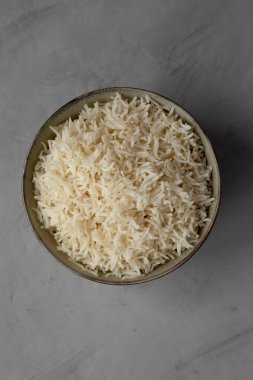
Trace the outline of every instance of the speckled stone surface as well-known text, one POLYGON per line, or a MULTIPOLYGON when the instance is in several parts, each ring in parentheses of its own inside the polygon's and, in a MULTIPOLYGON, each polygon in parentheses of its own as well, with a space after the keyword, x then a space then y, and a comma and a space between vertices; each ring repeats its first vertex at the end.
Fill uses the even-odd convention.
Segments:
POLYGON ((0 0, 0 248, 0 380, 130 380, 203 380, 252 380, 253 374, 253 127, 252 87, 253 83, 253 4, 252 0, 238 1, 156 0, 118 1, 0 0), (139 286, 117 287, 95 284, 77 277, 59 264, 40 246, 29 227, 22 205, 21 188, 22 169, 26 153, 35 133, 49 115, 64 103, 86 91, 107 86, 129 86, 145 88, 165 95, 178 102, 197 118, 212 140, 220 164, 223 183, 223 195, 220 213, 213 232, 198 254, 177 271, 157 281, 139 286))

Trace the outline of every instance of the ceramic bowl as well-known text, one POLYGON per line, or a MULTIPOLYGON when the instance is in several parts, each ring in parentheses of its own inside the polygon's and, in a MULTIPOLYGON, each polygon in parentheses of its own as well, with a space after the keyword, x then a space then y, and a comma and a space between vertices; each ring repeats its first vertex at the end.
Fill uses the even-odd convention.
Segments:
POLYGON ((54 113, 43 125, 39 130, 33 141, 26 160, 23 176, 23 194, 25 207, 32 229, 39 240, 50 253, 60 262, 75 273, 87 279, 106 284, 132 284, 143 283, 160 277, 171 272, 183 264, 196 253, 206 239, 212 228, 217 215, 220 199, 220 176, 217 161, 212 147, 208 138, 196 120, 186 111, 171 100, 152 92, 140 89, 130 88, 107 88, 90 92, 80 96, 67 103, 54 113), (75 119, 85 104, 92 105, 95 101, 104 102, 109 101, 116 91, 126 97, 131 98, 135 96, 143 96, 148 95, 162 106, 173 107, 183 120, 193 126, 196 132, 200 137, 203 144, 208 162, 213 168, 212 176, 213 196, 215 200, 211 205, 209 209, 209 216, 210 220, 200 232, 199 242, 194 248, 186 250, 180 257, 165 263, 158 267, 152 272, 144 276, 137 277, 133 279, 122 280, 113 276, 107 277, 104 275, 97 276, 69 258, 66 254, 58 250, 53 236, 46 230, 41 228, 41 225, 36 216, 34 209, 36 205, 33 195, 34 187, 32 181, 34 167, 38 159, 38 156, 42 148, 41 142, 45 142, 49 139, 55 138, 49 126, 55 126, 63 122, 70 117, 75 119))

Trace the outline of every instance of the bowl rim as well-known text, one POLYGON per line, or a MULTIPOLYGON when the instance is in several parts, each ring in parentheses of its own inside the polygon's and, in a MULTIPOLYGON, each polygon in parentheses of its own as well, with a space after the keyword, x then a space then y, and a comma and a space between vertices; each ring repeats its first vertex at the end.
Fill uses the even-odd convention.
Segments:
POLYGON ((117 86, 119 87, 107 87, 89 91, 72 99, 57 109, 54 113, 50 115, 38 130, 28 148, 23 166, 22 175, 22 197, 24 210, 31 229, 39 242, 48 253, 55 258, 56 261, 62 264, 62 265, 73 273, 81 277, 94 282, 107 285, 135 285, 149 282, 162 277, 171 273, 180 267, 196 254, 207 239, 215 224, 220 207, 221 197, 221 176, 217 156, 209 138, 205 130, 195 117, 193 117, 189 111, 173 100, 156 92, 140 88, 130 87, 123 86, 125 87, 117 86), (27 165, 30 155, 30 154, 37 139, 45 125, 58 114, 65 110, 77 102, 93 95, 109 92, 131 91, 134 90, 158 96, 174 104, 181 109, 193 119, 194 123, 196 123, 202 132, 206 140, 209 144, 215 161, 217 172, 217 194, 216 205, 212 219, 208 227, 208 229, 189 254, 173 266, 164 272, 156 274, 150 277, 144 275, 132 279, 128 279, 120 281, 110 280, 110 276, 108 276, 108 280, 102 279, 98 276, 94 277, 84 273, 79 272, 62 261, 49 250, 42 239, 37 232, 30 216, 25 189, 25 182, 27 165))

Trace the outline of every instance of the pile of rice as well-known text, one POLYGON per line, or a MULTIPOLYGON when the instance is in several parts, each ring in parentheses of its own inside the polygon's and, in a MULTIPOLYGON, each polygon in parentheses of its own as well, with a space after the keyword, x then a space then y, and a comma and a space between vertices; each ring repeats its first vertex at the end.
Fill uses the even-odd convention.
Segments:
POLYGON ((77 119, 68 121, 56 127, 51 127, 55 134, 55 139, 49 141, 44 145, 35 168, 33 178, 37 205, 36 212, 43 227, 52 233, 58 245, 58 249, 64 252, 72 259, 97 274, 102 273, 123 278, 129 278, 147 274, 159 265, 180 255, 186 249, 193 247, 198 242, 200 230, 208 220, 208 208, 212 201, 211 168, 207 163, 203 147, 199 138, 191 126, 183 122, 173 109, 166 110, 153 101, 150 97, 135 97, 129 100, 116 93, 110 102, 96 103, 91 107, 85 106, 77 119))

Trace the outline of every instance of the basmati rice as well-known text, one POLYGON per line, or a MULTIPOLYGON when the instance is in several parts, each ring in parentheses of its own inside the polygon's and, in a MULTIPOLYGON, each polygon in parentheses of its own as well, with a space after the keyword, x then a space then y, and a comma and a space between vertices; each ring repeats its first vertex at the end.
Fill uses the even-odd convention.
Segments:
POLYGON ((208 208, 213 200, 211 188, 211 168, 207 163, 203 146, 199 137, 191 126, 184 122, 173 110, 165 110, 149 97, 135 97, 129 100, 117 93, 110 101, 89 107, 85 105, 78 118, 73 120, 69 119, 63 124, 52 128, 56 138, 44 144, 34 171, 33 180, 35 188, 34 197, 37 203, 36 213, 42 226, 52 233, 60 250, 64 252, 72 259, 97 274, 102 273, 123 278, 131 278, 146 274, 167 261, 181 255, 184 250, 193 247, 198 242, 200 230, 208 220, 208 208))

